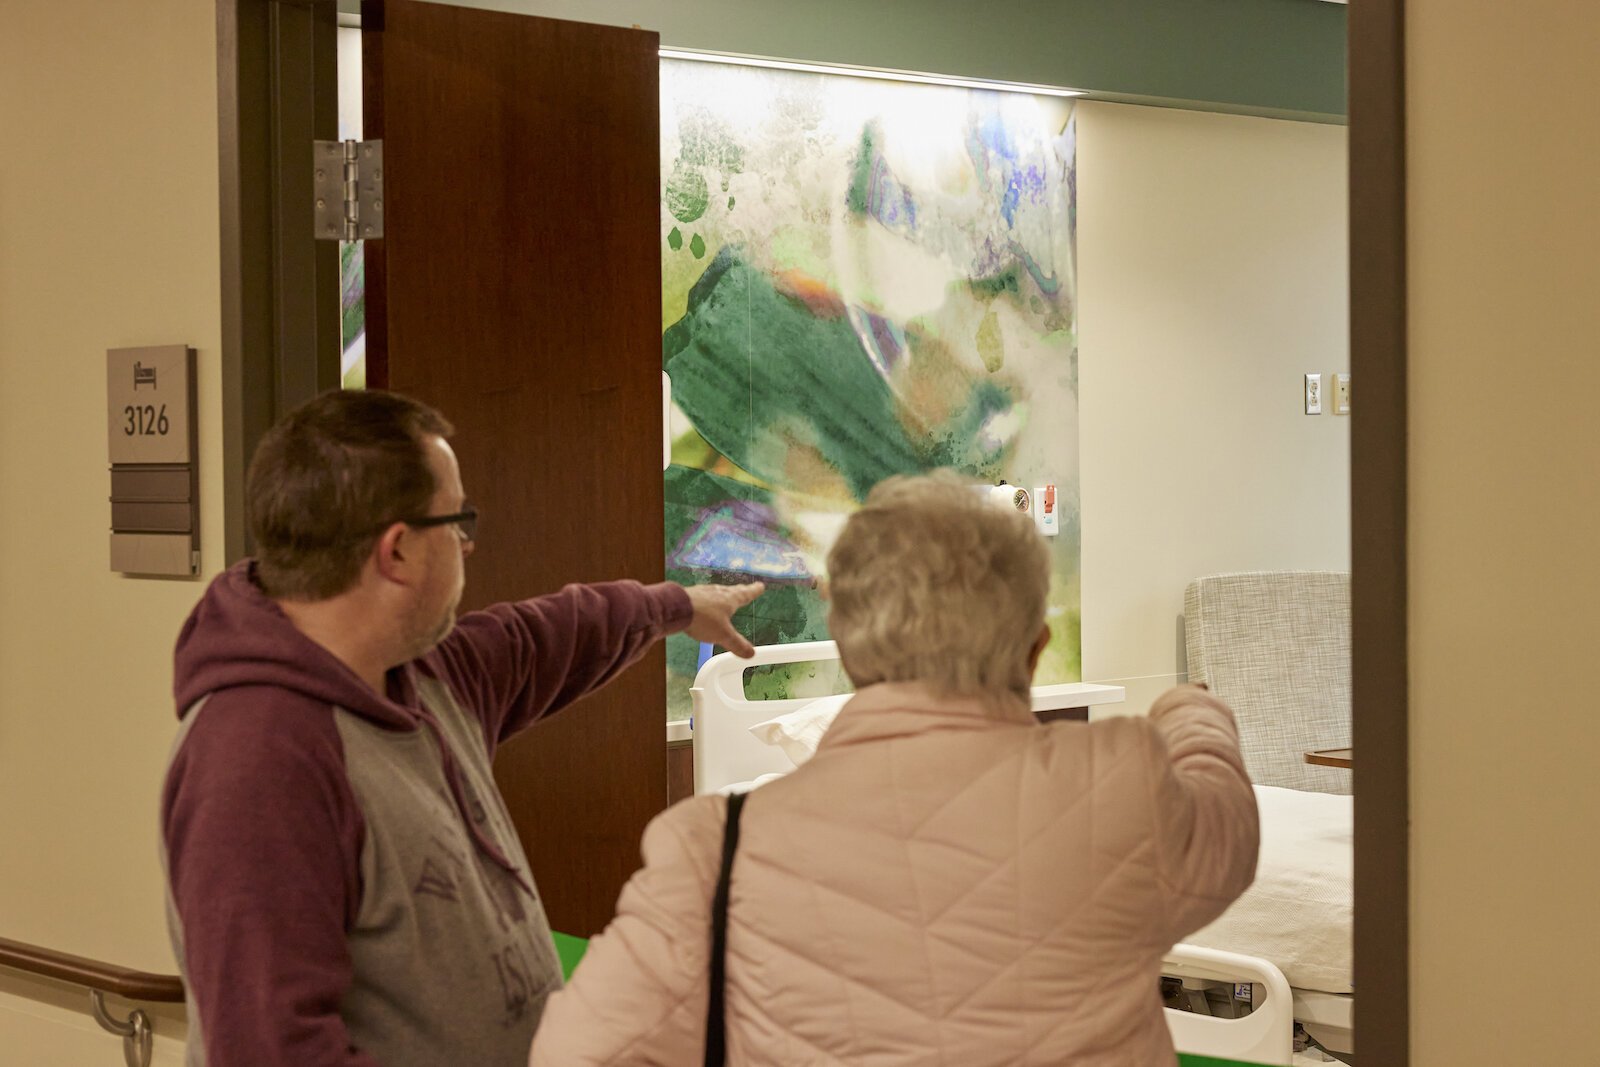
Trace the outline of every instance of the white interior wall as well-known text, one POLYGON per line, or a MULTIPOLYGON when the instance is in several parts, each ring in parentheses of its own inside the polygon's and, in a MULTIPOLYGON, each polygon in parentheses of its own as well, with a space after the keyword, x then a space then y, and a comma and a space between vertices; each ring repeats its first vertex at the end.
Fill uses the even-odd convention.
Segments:
POLYGON ((1303 414, 1303 374, 1348 371, 1346 129, 1341 127, 1083 101, 1078 106, 1078 230, 1083 662, 1085 680, 1126 686, 1125 713, 1142 713, 1163 689, 1185 678, 1181 620, 1185 584, 1198 575, 1238 570, 1349 569, 1349 417, 1303 414))

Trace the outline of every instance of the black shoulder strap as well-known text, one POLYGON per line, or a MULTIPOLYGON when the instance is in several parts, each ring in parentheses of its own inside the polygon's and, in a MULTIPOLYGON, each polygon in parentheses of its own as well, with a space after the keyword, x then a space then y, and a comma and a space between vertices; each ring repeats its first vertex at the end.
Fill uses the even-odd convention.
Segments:
POLYGON ((709 974, 709 992, 704 1064, 708 1067, 723 1067, 726 1057, 724 1010, 725 961, 728 905, 731 871, 738 844, 740 817, 746 794, 733 794, 728 797, 727 811, 720 871, 712 905, 712 939, 709 974))

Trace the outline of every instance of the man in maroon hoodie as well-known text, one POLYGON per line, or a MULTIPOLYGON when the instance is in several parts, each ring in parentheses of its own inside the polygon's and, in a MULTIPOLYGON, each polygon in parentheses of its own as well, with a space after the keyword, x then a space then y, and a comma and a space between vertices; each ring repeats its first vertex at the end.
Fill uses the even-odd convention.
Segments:
POLYGON ((761 585, 689 588, 622 582, 568 586, 559 593, 455 617, 478 513, 466 501, 446 421, 430 408, 398 395, 374 391, 327 393, 295 411, 264 437, 251 465, 246 494, 258 555, 218 575, 184 626, 176 650, 175 697, 181 723, 161 800, 169 922, 189 993, 188 1062, 195 1067, 521 1067, 546 998, 562 978, 532 874, 491 773, 492 754, 505 739, 606 683, 666 633, 680 631, 749 655, 730 615, 761 592, 761 585))

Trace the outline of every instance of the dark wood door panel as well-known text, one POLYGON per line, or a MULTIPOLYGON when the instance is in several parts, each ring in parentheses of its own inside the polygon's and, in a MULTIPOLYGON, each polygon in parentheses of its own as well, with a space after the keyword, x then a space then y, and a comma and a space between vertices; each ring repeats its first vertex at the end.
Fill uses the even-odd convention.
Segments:
MULTIPOLYGON (((408 393, 435 405, 452 420, 467 493, 484 511, 477 551, 468 566, 467 607, 553 590, 568 582, 627 577, 649 582, 663 578, 661 473, 658 38, 652 33, 402 0, 363 4, 366 136, 384 140, 385 238, 367 246, 368 383, 408 393)), ((610 917, 619 888, 635 867, 644 824, 664 805, 664 662, 659 649, 613 684, 503 748, 496 770, 556 928, 591 935, 610 917)))

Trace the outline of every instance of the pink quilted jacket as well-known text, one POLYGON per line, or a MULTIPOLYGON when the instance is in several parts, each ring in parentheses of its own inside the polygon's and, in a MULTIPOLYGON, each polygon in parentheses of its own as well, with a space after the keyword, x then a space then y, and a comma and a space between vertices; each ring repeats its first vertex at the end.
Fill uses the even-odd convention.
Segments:
MULTIPOLYGON (((1175 1062, 1156 991, 1160 958, 1173 943, 1217 917, 1254 877, 1258 817, 1231 713, 1221 701, 1194 686, 1170 690, 1145 718, 1117 718, 1090 724, 1037 725, 1021 702, 1001 714, 964 701, 933 698, 917 686, 886 684, 865 689, 847 704, 804 767, 750 794, 732 876, 727 973, 728 1062, 735 1065, 1149 1065, 1175 1062)), ((532 1065, 698 1065, 703 1057, 711 900, 720 860, 725 800, 696 796, 657 816, 643 839, 644 866, 623 890, 616 918, 594 942, 569 987, 550 998, 531 1055, 532 1065)))

